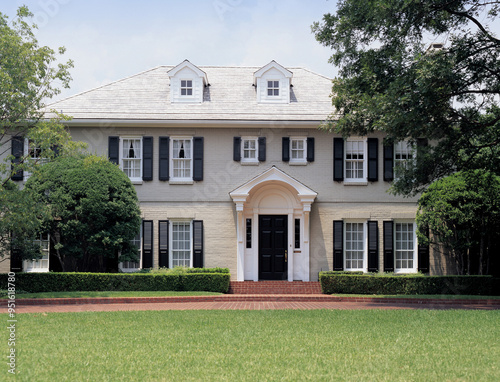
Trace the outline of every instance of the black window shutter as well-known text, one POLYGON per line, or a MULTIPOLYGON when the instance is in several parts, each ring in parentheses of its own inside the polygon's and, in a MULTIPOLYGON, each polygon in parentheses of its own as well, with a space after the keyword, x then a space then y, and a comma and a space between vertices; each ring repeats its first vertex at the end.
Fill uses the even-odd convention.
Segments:
POLYGON ((378 181, 378 138, 367 138, 368 150, 368 181, 378 181))
POLYGON ((258 160, 261 161, 266 161, 266 137, 259 137, 258 140, 258 160))
POLYGON ((338 221, 333 221, 333 238, 334 242, 333 255, 333 271, 341 271, 344 269, 343 264, 343 221, 342 220, 338 221))
POLYGON ((193 223, 193 268, 202 268, 204 264, 203 253, 203 237, 204 233, 203 226, 203 220, 194 220, 193 223))
POLYGON ((110 162, 114 163, 115 164, 119 164, 119 137, 115 136, 111 136, 109 137, 108 138, 108 155, 110 162))
POLYGON ((315 159, 315 141, 314 137, 308 137, 306 141, 307 143, 307 161, 309 162, 313 162, 315 159))
POLYGON ((163 136, 159 138, 159 181, 169 181, 169 137, 163 136))
MULTIPOLYGON (((16 165, 20 163, 24 154, 24 137, 20 136, 13 136, 11 140, 11 153, 14 157, 11 164, 16 165)), ((23 170, 19 170, 12 174, 11 179, 14 181, 23 181, 23 170)), ((12 259, 11 262, 12 264, 12 259)))
MULTIPOLYGON (((429 273, 430 262, 429 245, 418 245, 418 271, 425 273, 429 273)), ((428 229, 427 231, 427 237, 429 234, 428 229)))
POLYGON ((153 221, 149 220, 143 220, 143 244, 142 253, 143 261, 142 268, 153 268, 153 221))
POLYGON ((236 161, 241 161, 241 137, 234 137, 233 140, 233 160, 236 161))
POLYGON ((13 248, 11 251, 10 262, 10 271, 13 272, 22 272, 22 260, 20 251, 17 249, 13 248))
POLYGON ((143 175, 142 179, 145 181, 153 181, 153 137, 143 137, 143 175))
POLYGON ((169 266, 169 261, 168 257, 169 251, 169 220, 160 220, 159 223, 159 267, 163 267, 168 268, 169 266))
POLYGON ((392 181, 394 178, 394 168, 393 170, 394 162, 394 146, 392 145, 384 145, 384 181, 392 181))
POLYGON ((368 272, 378 272, 378 253, 379 255, 378 246, 378 221, 368 221, 367 226, 368 224, 368 272))
POLYGON ((290 138, 288 137, 282 137, 282 161, 285 162, 289 162, 290 158, 290 138))
POLYGON ((193 137, 193 156, 194 160, 193 167, 193 181, 203 181, 203 167, 204 145, 204 137, 193 137))
POLYGON ((384 241, 383 245, 384 253, 384 272, 394 272, 394 243, 393 234, 394 226, 392 221, 383 221, 383 233, 384 241))
POLYGON ((343 171, 344 149, 344 142, 343 138, 334 138, 334 181, 343 181, 344 177, 343 176, 343 171))

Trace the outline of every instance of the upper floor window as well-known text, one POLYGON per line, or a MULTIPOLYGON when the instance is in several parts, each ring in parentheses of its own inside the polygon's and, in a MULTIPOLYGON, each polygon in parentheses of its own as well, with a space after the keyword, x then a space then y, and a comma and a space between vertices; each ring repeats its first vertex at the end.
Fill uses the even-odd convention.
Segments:
POLYGON ((181 96, 192 96, 193 94, 193 81, 191 80, 181 80, 181 89, 180 87, 181 92, 181 96))
POLYGON ((122 169, 132 181, 142 181, 142 138, 134 137, 121 137, 120 154, 120 164, 122 169))
POLYGON ((243 137, 242 139, 241 150, 241 161, 244 162, 253 162, 257 163, 258 161, 258 138, 248 137, 247 138, 243 137))
POLYGON ((365 172, 366 161, 365 148, 366 144, 365 140, 347 140, 345 146, 345 180, 353 182, 360 181, 365 181, 366 179, 365 172))
POLYGON ((290 141, 290 162, 293 163, 305 163, 306 161, 306 138, 291 138, 290 141))
MULTIPOLYGON (((24 143, 25 147, 24 152, 27 153, 27 159, 34 164, 44 164, 49 160, 45 157, 43 157, 43 153, 41 147, 35 142, 26 138, 24 143)), ((27 180, 31 176, 31 172, 24 171, 24 179, 27 180)))
POLYGON ((404 168, 408 165, 409 161, 413 160, 414 156, 414 151, 411 145, 406 141, 402 141, 394 144, 394 166, 396 170, 396 177, 398 172, 397 168, 404 168))
POLYGON ((268 80, 267 83, 267 95, 270 97, 279 97, 280 93, 280 81, 272 80, 268 80))
POLYGON ((182 181, 193 181, 193 161, 192 138, 171 138, 171 150, 172 154, 171 159, 171 181, 179 180, 182 181))

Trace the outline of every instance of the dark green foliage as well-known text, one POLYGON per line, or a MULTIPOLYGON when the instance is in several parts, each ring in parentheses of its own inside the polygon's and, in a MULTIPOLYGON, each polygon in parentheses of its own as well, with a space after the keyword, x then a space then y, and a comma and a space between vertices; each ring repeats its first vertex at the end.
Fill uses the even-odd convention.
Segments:
MULTIPOLYGON (((136 273, 132 274, 102 273, 54 273, 16 273, 16 290, 30 293, 70 291, 204 291, 225 293, 229 290, 230 273, 201 273, 179 274, 152 274, 136 273)), ((7 274, 0 274, 0 282, 3 290, 7 284, 7 274)))
POLYGON ((130 240, 136 236, 140 228, 140 213, 136 191, 129 179, 120 169, 105 158, 89 155, 77 155, 70 157, 61 157, 41 167, 39 171, 30 177, 25 187, 37 196, 37 201, 50 207, 50 217, 44 221, 44 230, 50 234, 55 255, 59 260, 62 271, 108 271, 109 258, 117 266, 118 261, 132 260, 136 262, 137 250, 130 245, 130 240))
POLYGON ((434 181, 458 170, 487 169, 500 174, 500 108, 497 101, 500 91, 500 40, 489 30, 497 18, 500 7, 500 1, 481 2, 466 0, 451 1, 447 0, 395 1, 344 0, 338 2, 336 13, 324 15, 322 22, 312 25, 317 41, 334 50, 330 61, 339 67, 339 77, 333 80, 332 99, 336 109, 325 128, 345 136, 366 135, 377 130, 387 133, 386 144, 408 139, 414 146, 419 138, 427 138, 431 145, 417 153, 418 160, 408 164, 394 182, 393 192, 413 196, 434 181), (442 49, 427 50, 431 42, 444 44, 442 49))
POLYGON ((320 272, 319 277, 321 284, 323 293, 328 294, 368 294, 391 295, 399 294, 404 295, 422 295, 426 294, 435 295, 443 294, 462 295, 500 295, 500 279, 489 276, 437 276, 409 275, 403 275, 393 276, 374 274, 356 275, 352 275, 336 272, 320 272))

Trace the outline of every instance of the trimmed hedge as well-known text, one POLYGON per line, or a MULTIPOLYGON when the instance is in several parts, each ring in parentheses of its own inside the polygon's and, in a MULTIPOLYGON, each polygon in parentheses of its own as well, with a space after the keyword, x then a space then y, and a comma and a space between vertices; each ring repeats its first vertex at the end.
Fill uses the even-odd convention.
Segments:
POLYGON ((363 275, 329 271, 330 272, 320 272, 319 277, 323 293, 328 294, 333 294, 337 293, 346 294, 416 295, 427 294, 435 295, 442 294, 465 295, 500 295, 500 279, 489 276, 440 276, 404 275, 363 274, 363 275))
MULTIPOLYGON (((198 273, 176 274, 158 274, 136 273, 132 274, 120 273, 51 273, 16 273, 15 280, 15 286, 18 293, 22 291, 31 293, 67 291, 203 291, 227 293, 229 287, 230 273, 198 273)), ((8 274, 0 274, 1 289, 6 289, 8 274)))

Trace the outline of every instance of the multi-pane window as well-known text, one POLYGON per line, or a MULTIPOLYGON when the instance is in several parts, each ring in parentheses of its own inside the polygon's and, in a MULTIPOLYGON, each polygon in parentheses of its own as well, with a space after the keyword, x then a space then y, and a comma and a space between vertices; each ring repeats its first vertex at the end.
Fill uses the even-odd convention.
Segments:
POLYGON ((242 144, 241 146, 242 154, 241 156, 242 162, 258 162, 258 139, 256 138, 242 138, 242 144))
POLYGON ((415 246, 414 223, 395 223, 395 271, 405 271, 414 270, 415 266, 415 246))
POLYGON ((345 223, 345 266, 346 270, 363 270, 364 266, 364 251, 365 246, 364 223, 345 223))
POLYGON ((365 179, 365 140, 347 140, 345 146, 345 179, 348 181, 361 181, 365 179))
POLYGON ((290 141, 290 162, 306 162, 306 139, 304 138, 291 138, 290 141))
POLYGON ((26 272, 49 272, 49 265, 50 243, 50 238, 49 234, 40 234, 38 238, 32 242, 36 245, 39 246, 42 253, 42 258, 35 260, 29 261, 25 261, 25 266, 24 268, 26 272))
POLYGON ((175 138, 171 139, 172 145, 172 164, 171 168, 173 180, 192 180, 192 138, 175 138))
POLYGON ((142 138, 121 138, 121 165, 122 169, 127 175, 131 180, 142 180, 142 138))
MULTIPOLYGON (((122 262, 121 267, 124 270, 135 270, 140 268, 140 260, 136 262, 130 261, 126 261, 122 262)), ((138 250, 138 259, 142 258, 141 257, 141 235, 140 233, 130 241, 131 244, 136 246, 138 250)))
POLYGON ((172 222, 171 248, 172 261, 172 267, 178 266, 191 267, 191 261, 192 245, 191 241, 192 235, 191 228, 191 224, 190 220, 185 222, 172 222))
POLYGON ((410 160, 413 160, 414 156, 414 152, 412 146, 406 141, 402 141, 395 144, 394 149, 394 162, 396 170, 396 176, 397 174, 397 168, 400 167, 405 168, 410 160))
MULTIPOLYGON (((43 164, 47 162, 47 158, 44 158, 43 155, 41 147, 35 142, 27 139, 25 139, 25 151, 28 155, 28 159, 33 163, 39 164, 43 164)), ((25 171, 24 172, 24 176, 25 180, 31 176, 31 172, 25 171)))
POLYGON ((192 96, 193 94, 193 87, 192 80, 181 80, 181 96, 192 96))
POLYGON ((276 96, 276 97, 280 95, 279 89, 280 87, 280 81, 268 80, 267 83, 267 95, 272 97, 276 96))

